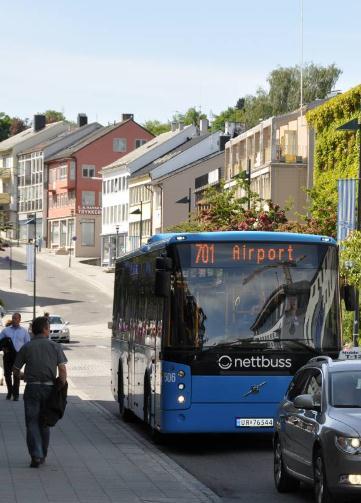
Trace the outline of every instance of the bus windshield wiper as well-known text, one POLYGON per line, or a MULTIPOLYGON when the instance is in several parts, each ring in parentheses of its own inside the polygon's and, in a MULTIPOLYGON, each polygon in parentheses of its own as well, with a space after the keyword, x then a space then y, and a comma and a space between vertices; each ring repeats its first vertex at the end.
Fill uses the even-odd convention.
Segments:
POLYGON ((320 351, 316 349, 305 343, 301 340, 297 339, 278 339, 280 338, 274 340, 280 343, 286 342, 290 342, 303 349, 306 349, 313 353, 318 352, 320 351))
POLYGON ((207 346, 207 349, 217 348, 228 347, 237 346, 241 346, 245 345, 245 343, 251 347, 251 348, 255 348, 259 347, 264 348, 264 347, 269 341, 256 341, 252 338, 240 338, 235 340, 227 342, 221 342, 217 344, 211 346, 207 346))

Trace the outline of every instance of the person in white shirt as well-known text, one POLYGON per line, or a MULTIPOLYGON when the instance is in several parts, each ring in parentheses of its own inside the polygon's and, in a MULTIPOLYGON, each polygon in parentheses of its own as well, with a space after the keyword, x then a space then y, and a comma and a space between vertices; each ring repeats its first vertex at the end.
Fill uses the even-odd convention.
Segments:
POLYGON ((30 336, 27 330, 20 326, 21 317, 20 313, 14 313, 12 316, 12 324, 1 331, 0 336, 0 344, 3 340, 4 362, 4 374, 8 392, 5 399, 10 400, 12 396, 14 401, 18 401, 19 397, 19 393, 20 377, 13 375, 13 367, 15 360, 17 354, 23 345, 30 341, 30 336), (8 344, 4 344, 4 339, 8 340, 8 344))

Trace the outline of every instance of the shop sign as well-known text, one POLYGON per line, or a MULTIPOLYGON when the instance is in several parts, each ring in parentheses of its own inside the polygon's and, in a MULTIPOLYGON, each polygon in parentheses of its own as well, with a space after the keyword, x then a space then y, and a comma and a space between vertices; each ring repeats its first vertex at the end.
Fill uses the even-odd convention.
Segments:
POLYGON ((77 213, 81 215, 101 215, 102 213, 102 209, 101 207, 89 206, 84 206, 82 207, 78 206, 77 213))

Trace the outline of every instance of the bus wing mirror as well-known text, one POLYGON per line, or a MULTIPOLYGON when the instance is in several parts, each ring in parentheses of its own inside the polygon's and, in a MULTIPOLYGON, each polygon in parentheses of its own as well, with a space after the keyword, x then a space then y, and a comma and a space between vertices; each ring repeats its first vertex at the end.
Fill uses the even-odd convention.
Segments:
POLYGON ((159 297, 168 297, 170 291, 171 275, 169 271, 161 270, 156 270, 155 277, 155 295, 159 297))
POLYGON ((345 303, 345 307, 347 311, 355 311, 356 307, 356 291, 354 286, 348 285, 344 285, 342 289, 342 295, 345 303))
POLYGON ((163 271, 171 271, 173 267, 173 262, 171 258, 167 257, 157 257, 156 260, 156 270, 163 271))

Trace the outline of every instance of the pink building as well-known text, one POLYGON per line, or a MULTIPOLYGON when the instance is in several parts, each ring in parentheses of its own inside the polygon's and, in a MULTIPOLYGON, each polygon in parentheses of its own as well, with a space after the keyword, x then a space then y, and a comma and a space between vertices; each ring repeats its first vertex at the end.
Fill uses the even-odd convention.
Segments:
POLYGON ((101 197, 102 189, 99 171, 103 166, 113 162, 153 138, 152 134, 135 122, 131 114, 123 115, 123 121, 113 125, 101 128, 84 139, 58 153, 47 161, 48 177, 48 183, 47 246, 53 249, 73 249, 76 257, 100 257, 101 209, 101 197))

